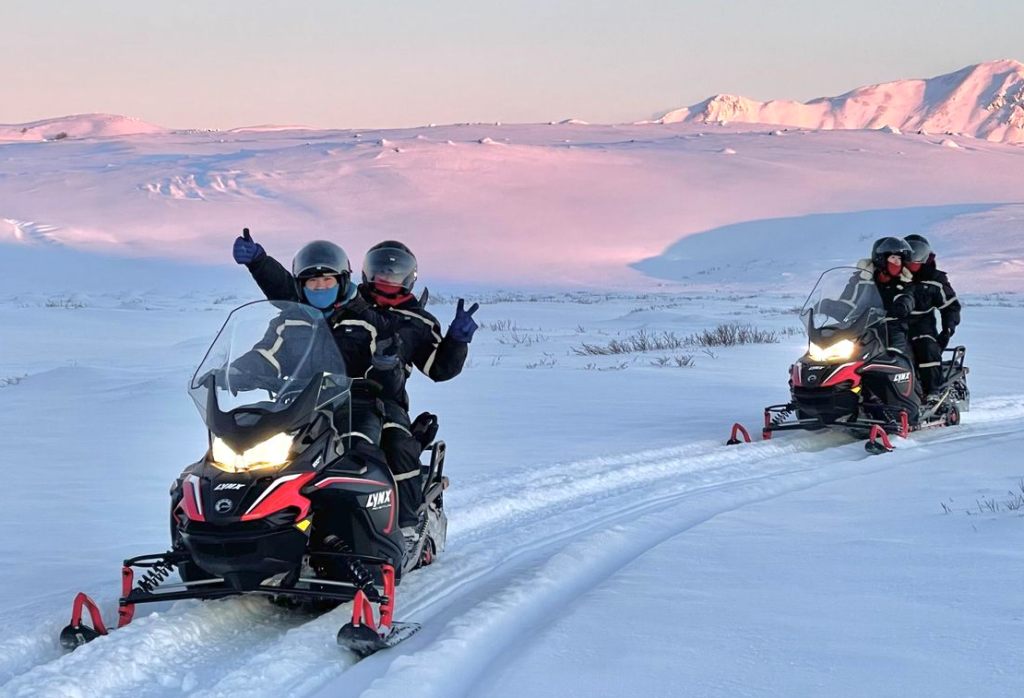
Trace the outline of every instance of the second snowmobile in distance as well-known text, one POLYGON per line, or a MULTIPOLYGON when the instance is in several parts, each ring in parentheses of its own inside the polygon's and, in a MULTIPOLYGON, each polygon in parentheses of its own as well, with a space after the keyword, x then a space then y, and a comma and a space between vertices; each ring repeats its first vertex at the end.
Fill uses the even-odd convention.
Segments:
POLYGON ((790 401, 785 404, 768 406, 764 413, 763 438, 768 439, 776 431, 839 428, 865 435, 872 434, 868 451, 881 450, 873 435, 897 434, 904 437, 911 431, 932 427, 958 425, 961 412, 969 411, 969 391, 966 384, 965 347, 959 346, 946 350, 949 355, 942 363, 943 381, 938 390, 939 400, 923 403, 914 365, 909 357, 890 348, 886 312, 882 299, 869 274, 858 268, 841 267, 828 270, 822 274, 800 312, 808 335, 808 351, 790 367, 790 401))
MULTIPOLYGON (((325 610, 353 601, 352 621, 341 628, 337 641, 362 656, 393 645, 417 631, 418 625, 393 621, 396 588, 405 573, 430 561, 444 548, 447 522, 443 507, 445 443, 429 444, 430 462, 424 469, 426 493, 417 545, 409 552, 397 520, 396 483, 378 448, 343 434, 350 432, 352 381, 323 314, 311 306, 290 302, 262 301, 242 306, 231 313, 192 379, 189 391, 210 433, 205 457, 184 470, 171 489, 171 551, 124 560, 118 628, 130 622, 137 604, 186 599, 212 599, 241 594, 260 594, 325 610)), ((61 644, 70 650, 107 632, 95 602, 80 593, 74 603, 71 623, 61 634, 61 644), (82 621, 85 609, 91 614, 92 627, 82 621)))

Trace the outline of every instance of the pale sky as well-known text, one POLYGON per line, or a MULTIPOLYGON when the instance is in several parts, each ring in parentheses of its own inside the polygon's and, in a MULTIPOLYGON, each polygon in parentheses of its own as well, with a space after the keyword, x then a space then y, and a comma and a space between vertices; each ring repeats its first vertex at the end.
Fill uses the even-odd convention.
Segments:
POLYGON ((536 122, 576 118, 601 124, 640 120, 726 91, 758 99, 784 98, 806 100, 892 79, 933 76, 996 58, 1024 59, 1019 30, 1024 24, 1024 2, 1013 0, 847 0, 617 0, 409 0, 180 0, 173 2, 127 0, 0 0, 0 123, 17 123, 74 113, 101 112, 124 114, 167 127, 225 128, 269 123, 351 128, 410 126, 471 121, 536 122))

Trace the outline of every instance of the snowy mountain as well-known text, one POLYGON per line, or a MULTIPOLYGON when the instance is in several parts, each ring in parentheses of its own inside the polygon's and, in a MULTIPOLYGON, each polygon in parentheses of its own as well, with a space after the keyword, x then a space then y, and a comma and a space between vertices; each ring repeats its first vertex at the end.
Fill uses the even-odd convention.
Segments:
POLYGON ((0 141, 49 141, 82 138, 127 136, 131 135, 165 133, 167 129, 130 117, 108 114, 81 114, 10 125, 0 124, 0 141))
POLYGON ((694 106, 668 112, 658 121, 665 124, 682 122, 703 123, 734 122, 768 124, 813 129, 875 129, 884 128, 935 133, 956 133, 996 142, 1024 143, 1024 63, 1007 59, 973 65, 952 73, 927 79, 903 80, 858 88, 837 97, 819 98, 806 103, 782 100, 760 102, 736 95, 718 94, 694 106))

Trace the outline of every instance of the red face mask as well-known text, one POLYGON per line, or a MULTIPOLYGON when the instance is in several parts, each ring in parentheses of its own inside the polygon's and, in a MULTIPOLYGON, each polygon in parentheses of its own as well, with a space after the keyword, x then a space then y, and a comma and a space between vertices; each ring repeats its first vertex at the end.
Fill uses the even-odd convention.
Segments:
POLYGON ((900 275, 902 270, 902 265, 897 263, 897 264, 888 261, 886 266, 888 274, 892 277, 896 277, 900 275))
POLYGON ((392 284, 381 282, 373 282, 370 287, 375 301, 378 305, 389 306, 396 306, 408 300, 413 295, 409 294, 401 294, 402 287, 396 284, 392 284))
POLYGON ((920 262, 908 262, 906 266, 909 271, 913 273, 917 273, 920 269, 922 265, 920 262))

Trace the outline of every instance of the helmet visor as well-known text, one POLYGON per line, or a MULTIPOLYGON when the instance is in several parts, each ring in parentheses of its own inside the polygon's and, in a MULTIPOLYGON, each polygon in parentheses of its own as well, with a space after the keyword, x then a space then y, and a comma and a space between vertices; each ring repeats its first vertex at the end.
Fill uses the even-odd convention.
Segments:
POLYGON ((364 282, 375 284, 381 284, 387 286, 398 287, 407 292, 412 289, 417 277, 417 265, 415 257, 403 250, 392 248, 381 248, 368 253, 364 259, 363 270, 364 282))
POLYGON ((298 279, 302 279, 319 276, 331 276, 342 275, 351 270, 349 259, 341 247, 326 241, 313 241, 299 250, 294 257, 292 267, 293 275, 298 279))

